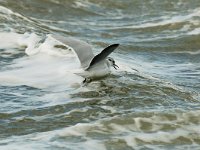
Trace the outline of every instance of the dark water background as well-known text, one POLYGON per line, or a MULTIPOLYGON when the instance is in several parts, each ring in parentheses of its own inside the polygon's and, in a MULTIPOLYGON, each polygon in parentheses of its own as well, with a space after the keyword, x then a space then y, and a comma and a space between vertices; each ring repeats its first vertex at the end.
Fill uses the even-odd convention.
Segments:
POLYGON ((107 150, 128 149, 200 149, 200 48, 200 0, 168 0, 162 1, 156 0, 49 0, 0 0, 0 150, 31 149, 66 149, 73 150, 86 149, 107 150), (120 43, 120 48, 111 55, 120 67, 118 71, 113 70, 112 74, 104 79, 90 83, 87 87, 82 87, 78 84, 83 80, 70 72, 75 65, 76 59, 61 52, 50 51, 49 46, 52 42, 42 40, 48 33, 74 37, 89 42, 94 48, 94 52, 97 53, 106 46, 113 43, 120 43), (41 45, 38 50, 38 40, 41 45))

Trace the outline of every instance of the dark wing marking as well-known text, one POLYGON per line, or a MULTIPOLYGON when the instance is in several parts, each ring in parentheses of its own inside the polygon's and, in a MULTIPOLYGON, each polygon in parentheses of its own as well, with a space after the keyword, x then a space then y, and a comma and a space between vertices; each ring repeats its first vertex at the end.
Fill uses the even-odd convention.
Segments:
POLYGON ((81 65, 81 67, 85 69, 86 67, 87 69, 90 64, 91 60, 94 58, 94 54, 93 54, 91 45, 90 45, 87 43, 78 39, 77 39, 70 37, 64 37, 60 35, 51 35, 51 37, 52 37, 63 44, 71 47, 74 51, 78 57, 80 61, 81 65))
POLYGON ((120 44, 113 44, 107 47, 100 53, 94 57, 90 63, 89 67, 85 70, 87 70, 94 65, 99 62, 103 60, 105 60, 105 58, 115 50, 119 45, 120 44))

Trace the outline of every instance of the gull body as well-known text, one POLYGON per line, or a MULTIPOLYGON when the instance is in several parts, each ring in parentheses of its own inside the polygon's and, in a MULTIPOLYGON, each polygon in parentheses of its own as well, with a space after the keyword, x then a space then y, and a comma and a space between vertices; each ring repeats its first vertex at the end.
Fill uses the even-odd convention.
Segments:
POLYGON ((110 69, 110 65, 111 65, 108 61, 107 59, 106 61, 102 61, 97 64, 96 64, 90 68, 86 70, 85 70, 81 73, 76 73, 79 75, 85 78, 88 78, 92 80, 101 78, 106 76, 110 74, 111 70, 110 69))
POLYGON ((120 45, 118 44, 113 44, 109 46, 102 50, 99 54, 95 56, 93 53, 92 48, 89 44, 83 41, 73 38, 70 37, 66 38, 62 36, 58 35, 51 35, 51 37, 52 37, 63 45, 64 45, 75 52, 80 62, 83 72, 79 72, 75 73, 85 78, 84 82, 89 82, 92 80, 93 80, 107 76, 111 72, 110 67, 113 66, 116 70, 118 66, 115 63, 114 59, 110 57, 107 57, 120 45))

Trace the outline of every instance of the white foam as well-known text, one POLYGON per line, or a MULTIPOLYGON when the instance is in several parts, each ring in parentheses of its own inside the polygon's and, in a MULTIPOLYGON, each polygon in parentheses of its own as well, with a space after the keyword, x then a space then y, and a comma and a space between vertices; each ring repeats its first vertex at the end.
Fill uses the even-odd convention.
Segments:
POLYGON ((79 69, 80 65, 78 60, 73 52, 69 52, 69 51, 53 47, 57 43, 48 37, 45 42, 38 44, 38 42, 42 39, 34 33, 30 34, 26 33, 25 34, 9 33, 1 33, 0 39, 2 36, 3 43, 0 48, 5 49, 15 48, 24 46, 28 47, 24 51, 30 56, 26 56, 15 60, 13 62, 10 69, 0 72, 0 84, 7 85, 25 85, 32 86, 40 88, 62 87, 63 86, 70 87, 74 83, 79 82, 81 83, 82 78, 74 74, 73 71, 79 69))
POLYGON ((0 7, 0 13, 7 14, 14 14, 12 13, 14 12, 9 9, 5 7, 1 6, 0 7))
POLYGON ((1 149, 10 149, 17 145, 18 145, 19 149, 27 148, 43 148, 43 146, 47 145, 51 147, 60 147, 78 149, 106 149, 106 143, 120 140, 125 142, 127 146, 131 147, 135 149, 140 147, 142 143, 146 144, 153 148, 156 148, 156 143, 162 143, 164 147, 173 143, 178 144, 180 139, 183 138, 190 144, 194 145, 197 144, 194 139, 198 140, 199 139, 198 135, 200 134, 199 117, 200 111, 189 111, 185 112, 172 110, 172 118, 165 116, 169 116, 167 114, 157 113, 150 113, 150 117, 134 117, 136 114, 132 114, 108 118, 91 123, 79 123, 75 125, 58 130, 51 131, 47 132, 30 134, 30 135, 12 137, 0 141, 0 143, 10 143, 7 145, 0 146, 1 149), (146 123, 151 126, 146 129, 143 128, 146 123), (78 145, 76 140, 78 140, 78 145))
POLYGON ((88 8, 90 4, 87 0, 84 1, 78 0, 74 2, 76 4, 72 5, 76 8, 88 8))
POLYGON ((8 70, 0 73, 0 82, 1 84, 14 85, 26 85, 41 88, 57 86, 61 85, 60 86, 65 84, 66 86, 73 82, 78 80, 80 81, 74 73, 73 75, 73 67, 79 67, 75 65, 70 62, 76 61, 73 59, 69 59, 67 60, 59 58, 59 59, 44 55, 36 55, 38 56, 27 57, 29 58, 20 59, 16 60, 14 65, 12 66, 13 70, 8 70))
POLYGON ((187 33, 190 35, 199 35, 200 33, 200 28, 197 28, 193 30, 187 33))
POLYGON ((19 47, 19 45, 17 41, 18 38, 19 40, 22 36, 19 34, 11 32, 12 33, 0 32, 0 39, 1 43, 0 45, 0 49, 6 49, 15 48, 19 47))

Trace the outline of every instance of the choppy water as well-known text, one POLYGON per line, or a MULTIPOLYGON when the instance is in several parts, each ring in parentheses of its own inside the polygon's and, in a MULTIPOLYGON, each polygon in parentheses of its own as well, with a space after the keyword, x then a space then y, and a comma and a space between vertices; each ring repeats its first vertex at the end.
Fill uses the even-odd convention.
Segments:
POLYGON ((0 133, 0 150, 45 149, 63 149, 76 150, 83 149, 90 150, 145 149, 200 149, 200 0, 189 1, 185 0, 108 0, 23 0, 19 1, 7 0, 0 0, 0 133), (113 43, 120 43, 121 47, 112 54, 120 68, 107 78, 93 82, 83 88, 80 84, 83 79, 73 73, 79 67, 79 63, 75 55, 63 49, 55 48, 55 43, 48 35, 49 33, 75 37, 87 41, 94 46, 95 53, 99 52, 106 46, 113 43))

